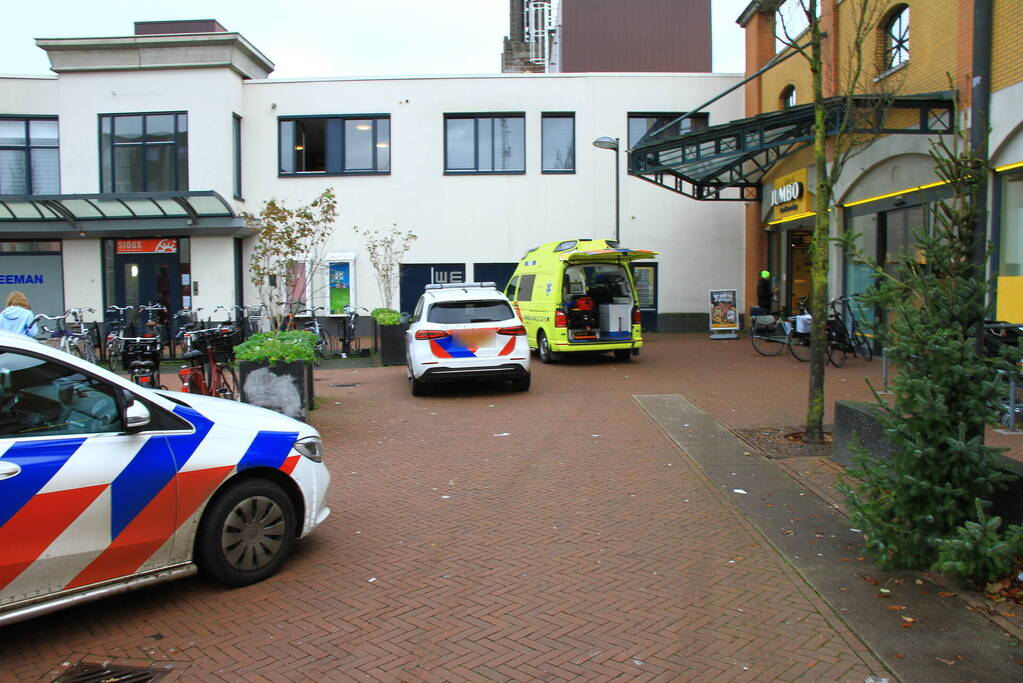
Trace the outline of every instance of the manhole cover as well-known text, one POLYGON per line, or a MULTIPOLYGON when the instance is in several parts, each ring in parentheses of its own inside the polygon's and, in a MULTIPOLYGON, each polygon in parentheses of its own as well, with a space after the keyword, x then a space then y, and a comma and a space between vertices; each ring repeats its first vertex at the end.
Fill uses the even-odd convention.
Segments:
POLYGON ((356 387, 361 385, 361 383, 336 383, 328 385, 334 387, 345 388, 356 387))
POLYGON ((124 666, 105 665, 96 663, 82 662, 70 668, 55 679, 55 683, 146 683, 152 681, 156 681, 164 676, 168 671, 124 666))

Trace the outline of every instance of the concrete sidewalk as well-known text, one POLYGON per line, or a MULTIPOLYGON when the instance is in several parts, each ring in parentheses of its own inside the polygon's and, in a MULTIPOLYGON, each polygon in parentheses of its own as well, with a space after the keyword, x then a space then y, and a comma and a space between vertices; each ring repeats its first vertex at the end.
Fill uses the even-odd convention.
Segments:
POLYGON ((979 614, 966 610, 945 591, 945 587, 913 572, 881 572, 869 566, 861 555, 861 534, 850 528, 846 517, 820 497, 809 495, 806 489, 765 458, 750 453, 748 445, 680 395, 636 396, 644 410, 783 556, 900 680, 1010 680, 1023 674, 1015 659, 1020 655, 1019 644, 979 614))

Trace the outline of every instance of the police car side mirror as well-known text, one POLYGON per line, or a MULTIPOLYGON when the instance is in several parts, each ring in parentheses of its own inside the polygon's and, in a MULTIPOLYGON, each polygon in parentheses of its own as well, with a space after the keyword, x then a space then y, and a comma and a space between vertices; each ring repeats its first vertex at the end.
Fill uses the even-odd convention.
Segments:
POLYGON ((123 390, 124 404, 124 409, 123 420, 126 433, 135 433, 140 431, 150 424, 151 420, 151 413, 145 404, 137 400, 134 394, 127 390, 123 390))

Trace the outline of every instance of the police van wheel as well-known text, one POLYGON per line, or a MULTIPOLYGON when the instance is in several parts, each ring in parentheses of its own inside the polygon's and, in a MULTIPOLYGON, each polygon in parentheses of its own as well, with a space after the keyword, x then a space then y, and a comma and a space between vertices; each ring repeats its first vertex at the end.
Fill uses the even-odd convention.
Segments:
POLYGON ((537 344, 538 356, 542 363, 548 364, 554 362, 556 358, 554 352, 551 351, 545 332, 541 330, 537 334, 537 344))
POLYGON ((295 512, 291 500, 278 484, 260 479, 251 479, 228 487, 211 502, 203 515, 196 540, 196 561, 203 573, 223 584, 230 586, 243 586, 258 582, 274 574, 288 555, 296 534, 295 512))

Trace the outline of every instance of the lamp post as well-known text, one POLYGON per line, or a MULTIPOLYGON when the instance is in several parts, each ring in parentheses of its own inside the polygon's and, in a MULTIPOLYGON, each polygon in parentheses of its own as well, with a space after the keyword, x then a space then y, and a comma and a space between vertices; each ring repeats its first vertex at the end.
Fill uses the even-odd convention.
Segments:
POLYGON ((617 243, 620 239, 620 185, 619 138, 614 138, 607 136, 602 136, 593 141, 594 146, 601 149, 613 150, 615 154, 614 162, 615 166, 615 227, 614 238, 617 243))

